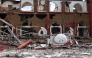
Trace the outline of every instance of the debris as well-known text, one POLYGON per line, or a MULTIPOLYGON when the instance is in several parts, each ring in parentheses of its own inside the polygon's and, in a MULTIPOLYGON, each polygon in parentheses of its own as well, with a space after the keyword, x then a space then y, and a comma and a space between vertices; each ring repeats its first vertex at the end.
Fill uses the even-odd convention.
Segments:
POLYGON ((88 53, 84 52, 86 53, 82 53, 80 54, 86 55, 90 55, 90 53, 88 53))
POLYGON ((0 44, 0 51, 3 51, 6 47, 7 46, 1 43, 0 44))
POLYGON ((19 46, 19 47, 17 48, 22 49, 28 45, 28 44, 32 43, 32 40, 29 40, 19 46))

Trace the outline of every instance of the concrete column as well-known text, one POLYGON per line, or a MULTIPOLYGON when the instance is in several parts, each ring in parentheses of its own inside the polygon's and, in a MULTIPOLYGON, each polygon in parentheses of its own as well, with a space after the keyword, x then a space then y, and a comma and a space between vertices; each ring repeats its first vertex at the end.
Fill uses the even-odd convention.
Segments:
POLYGON ((89 11, 90 15, 90 34, 89 34, 91 38, 92 36, 92 0, 90 0, 90 13, 89 11))
POLYGON ((47 14, 46 22, 47 26, 46 25, 47 33, 49 36, 50 34, 50 14, 47 14))
POLYGON ((65 12, 65 2, 62 2, 62 12, 65 12))

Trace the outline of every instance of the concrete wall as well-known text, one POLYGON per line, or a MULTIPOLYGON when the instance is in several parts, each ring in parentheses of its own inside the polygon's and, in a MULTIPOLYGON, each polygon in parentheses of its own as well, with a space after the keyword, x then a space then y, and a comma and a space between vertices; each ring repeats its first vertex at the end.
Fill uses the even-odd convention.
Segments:
MULTIPOLYGON (((57 23, 62 25, 67 24, 67 25, 74 22, 78 23, 82 21, 86 23, 87 26, 90 26, 90 23, 89 14, 84 13, 85 12, 87 12, 87 9, 86 2, 76 2, 72 1, 69 6, 71 6, 70 9, 71 7, 70 12, 73 12, 73 6, 77 3, 79 3, 82 7, 82 11, 83 13, 75 13, 77 14, 73 13, 65 13, 61 14, 63 13, 59 14, 55 13, 55 17, 54 15, 52 19, 47 19, 50 20, 50 25, 54 22, 56 21, 57 23)), ((36 12, 33 13, 34 15, 31 19, 30 17, 25 20, 28 20, 28 25, 30 25, 32 21, 32 26, 39 26, 39 28, 33 28, 38 32, 41 26, 45 26, 47 22, 46 23, 47 18, 46 17, 43 19, 42 20, 37 17, 36 14, 34 14, 36 12)), ((22 20, 21 22, 21 16, 15 13, 16 14, 7 14, 7 17, 6 15, 5 20, 12 24, 16 26, 22 26, 23 22, 22 20)), ((13 4, 12 2, 8 1, 5 2, 1 5, 4 7, 8 7, 8 5, 13 5, 13 7, 15 7, 19 8, 20 4, 13 4)), ((32 1, 28 0, 21 0, 21 8, 22 6, 25 2, 30 2, 34 7, 34 3, 32 2, 33 0, 32 1)), ((62 6, 61 7, 61 2, 55 2, 57 5, 59 9, 58 11, 54 11, 57 12, 61 12, 62 6)), ((77 27, 78 26, 74 27, 77 28, 77 27)), ((46 14, 49 12, 45 13, 46 14)), ((50 12, 49 15, 51 14, 50 12)))

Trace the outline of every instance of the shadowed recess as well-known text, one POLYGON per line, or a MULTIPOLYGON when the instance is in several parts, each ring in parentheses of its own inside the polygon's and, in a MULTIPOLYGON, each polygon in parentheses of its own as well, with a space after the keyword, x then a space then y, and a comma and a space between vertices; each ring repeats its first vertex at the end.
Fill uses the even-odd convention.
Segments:
POLYGON ((48 15, 44 14, 36 14, 37 17, 42 20, 43 19, 48 15))

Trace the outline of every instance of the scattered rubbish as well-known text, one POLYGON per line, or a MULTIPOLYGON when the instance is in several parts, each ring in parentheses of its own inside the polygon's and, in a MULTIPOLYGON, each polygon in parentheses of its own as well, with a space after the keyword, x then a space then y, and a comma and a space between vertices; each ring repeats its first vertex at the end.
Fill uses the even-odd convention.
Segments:
POLYGON ((5 45, 1 43, 0 43, 0 51, 3 51, 6 47, 7 49, 6 45, 5 45))

